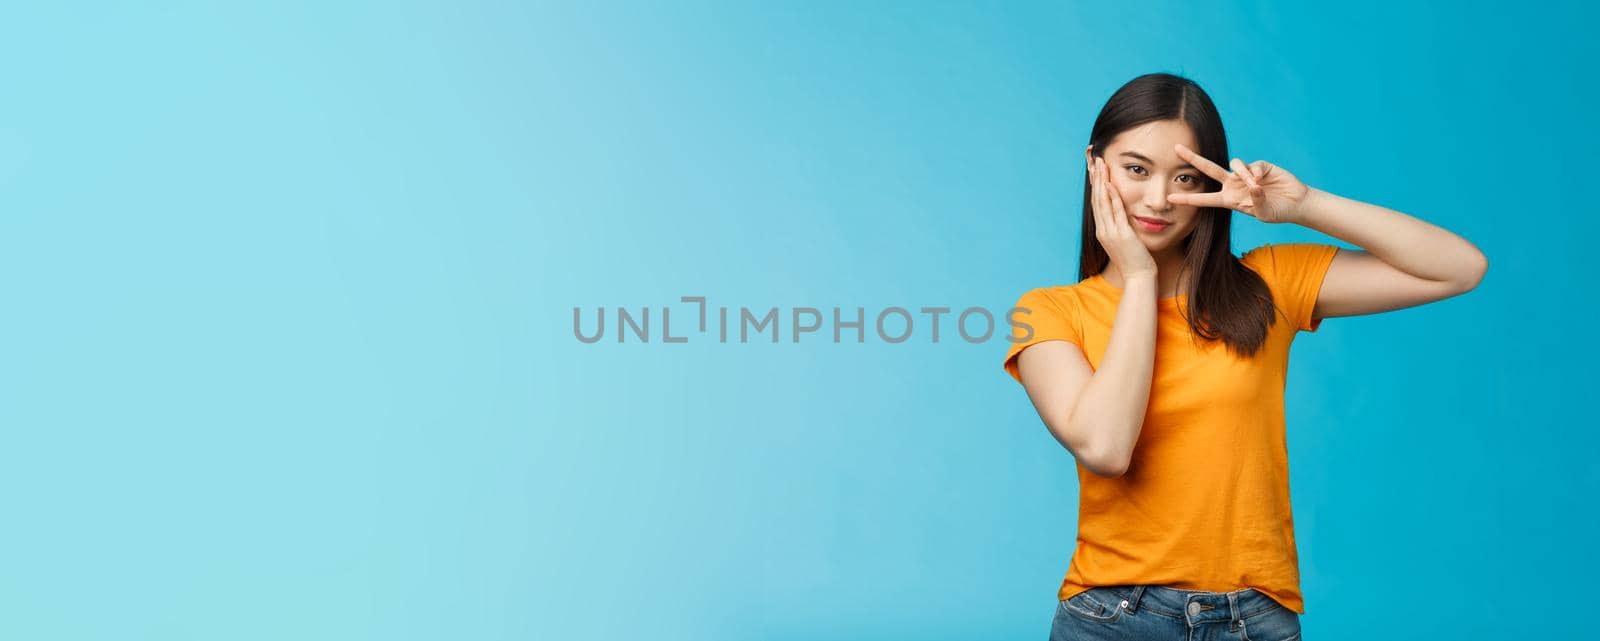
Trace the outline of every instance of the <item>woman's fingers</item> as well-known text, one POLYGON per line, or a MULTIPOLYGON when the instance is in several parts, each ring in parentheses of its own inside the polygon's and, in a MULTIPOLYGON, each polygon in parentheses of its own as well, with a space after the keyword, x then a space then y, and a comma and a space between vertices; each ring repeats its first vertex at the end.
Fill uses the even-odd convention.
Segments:
POLYGON ((1118 212, 1123 199, 1117 195, 1117 185, 1110 183, 1110 168, 1101 157, 1101 216, 1106 217, 1106 232, 1109 237, 1115 238, 1122 237, 1122 233, 1118 233, 1124 226, 1117 221, 1118 212))
POLYGON ((1091 201, 1094 211, 1098 212, 1100 205, 1101 192, 1100 177, 1100 158, 1097 157, 1093 159, 1090 177, 1090 189, 1091 201))
POLYGON ((1128 219, 1129 218, 1119 192, 1108 180, 1107 182, 1107 188, 1112 206, 1112 211, 1113 217, 1118 228, 1126 232, 1128 236, 1133 236, 1134 232, 1128 219))
POLYGON ((1094 218, 1097 237, 1101 237, 1107 232, 1107 222, 1104 218, 1103 186, 1102 179, 1102 163, 1100 157, 1095 157, 1091 177, 1091 211, 1094 218))
POLYGON ((1225 183, 1228 175, 1227 171, 1215 163, 1197 154, 1182 144, 1175 144, 1174 148, 1180 157, 1202 172, 1220 183, 1225 183))
POLYGON ((1265 199, 1265 194, 1249 167, 1240 158, 1232 158, 1230 165, 1234 171, 1234 175, 1238 176, 1244 183, 1249 197, 1240 201, 1239 206, 1249 208, 1265 199))
POLYGON ((1251 168, 1255 170, 1255 176, 1258 182, 1267 181, 1275 177, 1273 173, 1275 167, 1272 163, 1262 160, 1258 160, 1251 164, 1251 168))
POLYGON ((1258 186, 1254 175, 1240 158, 1233 158, 1230 162, 1230 166, 1233 170, 1235 175, 1239 176, 1244 182, 1249 189, 1253 192, 1258 186))
POLYGON ((1097 159, 1094 187, 1095 192, 1092 210, 1095 220, 1097 239, 1114 261, 1120 260, 1120 246, 1124 239, 1134 235, 1130 225, 1126 220, 1120 196, 1109 177, 1109 170, 1103 159, 1097 159))
POLYGON ((1245 165, 1245 161, 1234 158, 1234 172, 1245 179, 1245 183, 1250 189, 1250 201, 1251 205, 1255 205, 1267 199, 1267 190, 1261 188, 1261 182, 1249 165, 1245 165))
POLYGON ((1098 223, 1098 216, 1101 209, 1101 189, 1100 160, 1097 156, 1093 161, 1093 165, 1091 173, 1091 200, 1092 210, 1096 215, 1096 222, 1098 223))
POLYGON ((1208 207, 1231 208, 1220 191, 1195 194, 1168 194, 1167 199, 1172 203, 1182 205, 1191 205, 1201 207, 1208 207))

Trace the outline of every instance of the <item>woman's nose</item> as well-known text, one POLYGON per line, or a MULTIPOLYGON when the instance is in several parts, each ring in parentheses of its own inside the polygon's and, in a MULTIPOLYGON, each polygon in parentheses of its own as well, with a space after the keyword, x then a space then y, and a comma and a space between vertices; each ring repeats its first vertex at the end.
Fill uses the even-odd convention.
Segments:
POLYGON ((1154 212, 1164 212, 1174 207, 1167 199, 1168 189, 1164 186, 1156 186, 1152 185, 1145 190, 1143 199, 1145 207, 1154 212))

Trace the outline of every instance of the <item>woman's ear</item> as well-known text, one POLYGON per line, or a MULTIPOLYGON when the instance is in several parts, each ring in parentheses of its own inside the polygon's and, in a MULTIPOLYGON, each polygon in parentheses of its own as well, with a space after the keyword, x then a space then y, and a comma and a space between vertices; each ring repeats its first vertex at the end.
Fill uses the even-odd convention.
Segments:
POLYGON ((1094 146, 1091 144, 1086 147, 1085 155, 1086 165, 1086 171, 1093 174, 1094 161, 1093 156, 1094 146))

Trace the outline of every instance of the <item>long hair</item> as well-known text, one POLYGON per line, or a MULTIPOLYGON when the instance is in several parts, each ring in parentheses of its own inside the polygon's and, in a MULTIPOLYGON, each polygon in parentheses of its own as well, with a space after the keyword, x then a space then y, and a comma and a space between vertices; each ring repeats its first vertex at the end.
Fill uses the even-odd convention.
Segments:
MULTIPOLYGON (((1197 224, 1181 244, 1185 259, 1178 283, 1183 283, 1183 272, 1193 272, 1184 316, 1194 334, 1207 341, 1222 339, 1230 350, 1243 357, 1252 357, 1264 342, 1275 316, 1271 292, 1261 277, 1234 257, 1231 247, 1231 210, 1204 206, 1198 210, 1197 224)), ((1117 90, 1102 108, 1091 130, 1090 139, 1094 156, 1103 156, 1105 148, 1118 134, 1148 122, 1175 119, 1185 123, 1194 135, 1200 155, 1226 168, 1229 162, 1228 145, 1221 118, 1208 94, 1190 79, 1166 73, 1154 73, 1136 77, 1117 90)), ((1106 270, 1110 258, 1096 238, 1089 173, 1085 171, 1079 280, 1087 279, 1106 270)), ((1201 175, 1206 192, 1220 190, 1220 183, 1201 175)))

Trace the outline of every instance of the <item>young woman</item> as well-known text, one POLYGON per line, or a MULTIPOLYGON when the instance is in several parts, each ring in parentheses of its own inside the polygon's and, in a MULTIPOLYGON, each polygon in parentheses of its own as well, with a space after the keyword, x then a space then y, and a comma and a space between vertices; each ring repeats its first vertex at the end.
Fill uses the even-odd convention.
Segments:
POLYGON ((1076 459, 1081 489, 1077 543, 1059 595, 1051 639, 1241 639, 1283 641, 1298 639, 1302 604, 1288 482, 1283 399, 1289 346, 1298 331, 1314 332, 1325 317, 1363 315, 1415 306, 1468 292, 1480 282, 1488 261, 1474 245, 1447 230, 1398 212, 1310 188, 1285 169, 1268 162, 1231 160, 1221 119, 1208 95, 1192 81, 1165 73, 1132 79, 1111 97, 1095 121, 1087 150, 1079 283, 1033 289, 1020 298, 1004 368, 1021 383, 1048 430, 1076 459), (1229 239, 1232 210, 1268 223, 1297 223, 1362 248, 1354 251, 1318 243, 1266 244, 1235 258, 1229 239))

